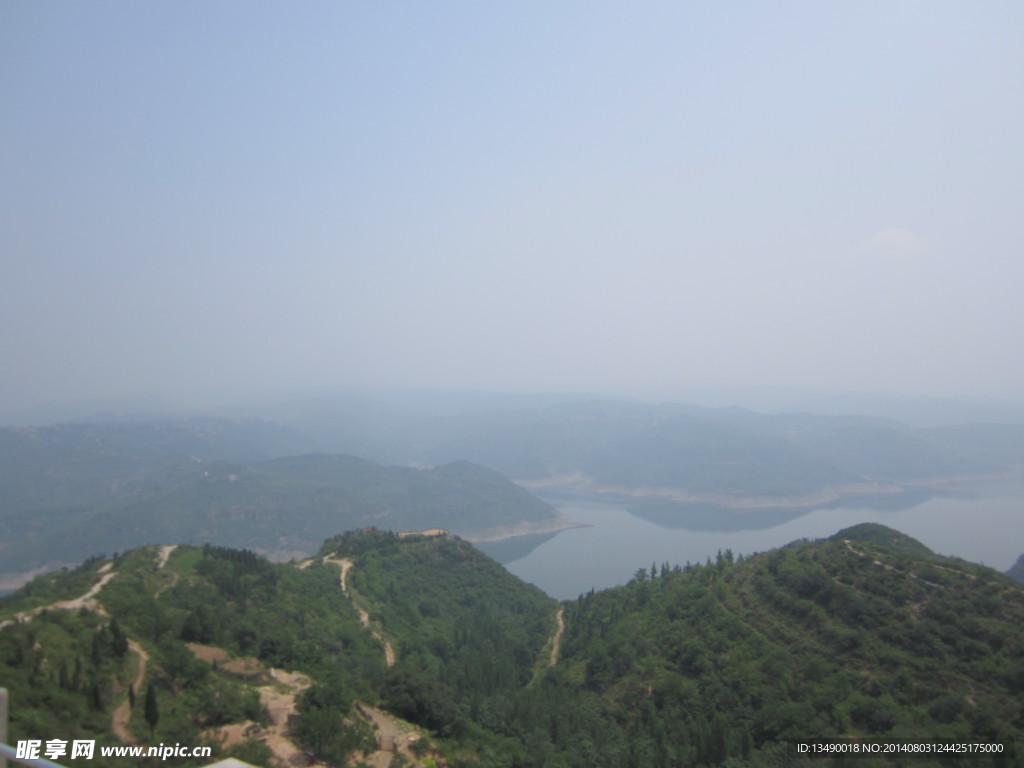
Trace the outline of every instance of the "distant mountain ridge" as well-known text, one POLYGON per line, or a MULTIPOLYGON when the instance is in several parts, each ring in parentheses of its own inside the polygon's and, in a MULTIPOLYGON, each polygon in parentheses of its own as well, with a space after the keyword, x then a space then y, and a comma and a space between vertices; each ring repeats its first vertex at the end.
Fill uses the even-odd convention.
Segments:
POLYGON ((1011 568, 1007 571, 1007 575, 1019 582, 1024 583, 1024 554, 1022 554, 1011 568))
POLYGON ((877 417, 800 414, 765 415, 739 408, 717 408, 571 397, 531 398, 481 397, 465 411, 453 395, 403 409, 362 400, 280 411, 286 424, 252 418, 197 418, 144 422, 120 421, 0 429, 0 574, 74 562, 97 551, 112 551, 154 540, 204 540, 280 553, 307 551, 338 525, 383 525, 399 528, 445 527, 466 535, 488 528, 510 533, 540 533, 565 527, 550 508, 521 489, 617 499, 639 515, 670 527, 688 521, 703 530, 724 530, 737 525, 730 510, 762 516, 743 523, 755 527, 803 509, 862 500, 888 505, 922 500, 933 487, 962 480, 1019 476, 1024 469, 1024 425, 972 425, 920 428, 877 417), (332 460, 345 446, 356 452, 332 460), (418 474, 411 466, 436 468, 418 474))
POLYGON ((463 460, 426 470, 383 466, 352 456, 309 454, 254 461, 224 460, 228 457, 261 456, 294 444, 288 431, 270 424, 221 420, 212 422, 129 425, 64 425, 46 428, 0 429, 0 573, 22 572, 48 565, 73 563, 101 552, 112 552, 153 542, 203 542, 251 548, 284 556, 313 552, 324 537, 341 528, 374 526, 404 531, 440 526, 464 535, 517 526, 550 530, 565 526, 554 509, 493 470, 463 460))
POLYGON ((765 415, 737 408, 710 409, 676 404, 655 405, 617 401, 581 401, 540 408, 468 414, 417 423, 394 438, 411 459, 432 463, 460 457, 490 466, 531 487, 547 487, 626 497, 655 496, 727 503, 732 499, 764 498, 785 504, 804 496, 811 503, 843 494, 888 493, 934 481, 970 475, 994 476, 1018 473, 1024 465, 1024 425, 981 425, 920 429, 882 418, 804 414, 765 415))

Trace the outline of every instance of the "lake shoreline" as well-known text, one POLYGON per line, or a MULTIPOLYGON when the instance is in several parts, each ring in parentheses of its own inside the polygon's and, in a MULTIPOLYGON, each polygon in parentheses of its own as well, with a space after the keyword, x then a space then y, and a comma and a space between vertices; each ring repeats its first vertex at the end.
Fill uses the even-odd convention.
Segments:
POLYGON ((573 521, 564 515, 560 514, 556 518, 539 521, 526 521, 507 526, 499 526, 481 530, 455 534, 472 544, 501 542, 525 536, 556 533, 576 528, 589 527, 589 523, 581 523, 573 521))
POLYGON ((628 583, 638 568, 659 564, 703 563, 727 550, 746 556, 786 545, 794 541, 826 538, 847 527, 867 522, 884 525, 914 538, 937 553, 984 564, 1004 574, 1020 557, 1023 538, 1024 478, 1014 477, 991 482, 910 490, 899 500, 887 499, 880 505, 865 504, 863 499, 849 505, 830 505, 813 509, 741 512, 653 500, 645 503, 629 498, 624 505, 607 498, 538 494, 572 519, 592 524, 588 528, 555 535, 535 543, 527 540, 500 560, 510 572, 562 601, 590 591, 628 583))
POLYGON ((895 481, 870 481, 823 488, 816 492, 799 496, 744 496, 735 494, 696 492, 681 488, 648 486, 634 488, 598 484, 591 479, 577 475, 570 478, 554 478, 543 480, 515 480, 517 484, 541 497, 571 502, 586 501, 616 504, 656 502, 717 507, 726 512, 742 515, 766 511, 796 511, 869 503, 873 500, 896 499, 902 495, 929 492, 937 494, 944 490, 1009 480, 1020 480, 1024 475, 1022 471, 953 475, 895 481))

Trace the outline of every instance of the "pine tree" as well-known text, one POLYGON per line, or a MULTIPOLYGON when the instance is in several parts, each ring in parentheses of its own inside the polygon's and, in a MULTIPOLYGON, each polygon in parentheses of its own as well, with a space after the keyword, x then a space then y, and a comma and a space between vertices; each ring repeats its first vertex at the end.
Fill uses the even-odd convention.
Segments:
POLYGON ((151 682, 147 689, 144 706, 144 714, 146 721, 150 727, 152 735, 159 720, 159 711, 156 696, 156 690, 151 682))
POLYGON ((104 651, 106 644, 106 636, 103 627, 92 635, 91 658, 93 665, 97 667, 101 665, 105 656, 104 651))
POLYGON ((110 626, 111 638, 110 643, 113 654, 117 657, 122 657, 127 653, 128 647, 127 637, 121 628, 116 617, 111 620, 110 626))

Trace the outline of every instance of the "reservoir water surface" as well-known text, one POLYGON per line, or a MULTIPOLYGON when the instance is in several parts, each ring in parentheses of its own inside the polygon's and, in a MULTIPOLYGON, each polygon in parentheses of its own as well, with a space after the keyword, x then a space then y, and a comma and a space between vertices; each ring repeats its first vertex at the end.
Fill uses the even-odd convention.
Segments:
POLYGON ((544 541, 525 556, 505 563, 506 569, 558 599, 572 599, 585 592, 626 583, 641 568, 714 559, 719 550, 731 549, 737 555, 764 551, 803 538, 825 538, 846 527, 865 522, 881 523, 914 537, 939 554, 955 556, 1006 571, 1024 551, 1024 480, 954 488, 943 495, 879 509, 855 505, 795 512, 749 512, 742 515, 722 513, 720 526, 706 509, 684 516, 663 510, 631 512, 624 504, 545 498, 573 521, 588 526, 566 530, 544 541))

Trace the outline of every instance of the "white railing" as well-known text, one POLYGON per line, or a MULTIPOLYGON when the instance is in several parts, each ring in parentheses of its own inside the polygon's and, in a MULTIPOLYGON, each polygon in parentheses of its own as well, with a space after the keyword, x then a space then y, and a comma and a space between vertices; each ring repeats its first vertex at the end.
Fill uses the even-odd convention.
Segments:
POLYGON ((6 768, 6 762, 9 760, 20 765, 27 766, 30 768, 66 768, 66 767, 46 759, 30 759, 17 757, 15 748, 5 743, 0 742, 0 768, 6 768))

